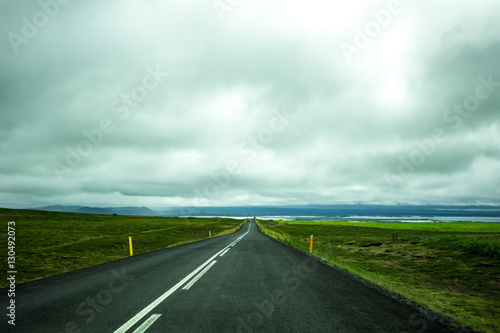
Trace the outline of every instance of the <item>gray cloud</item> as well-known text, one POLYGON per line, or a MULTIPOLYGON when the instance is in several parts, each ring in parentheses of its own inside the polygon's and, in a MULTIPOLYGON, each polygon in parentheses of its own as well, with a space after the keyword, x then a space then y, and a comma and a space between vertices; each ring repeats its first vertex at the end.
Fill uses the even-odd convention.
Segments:
POLYGON ((500 179, 500 95, 498 57, 500 51, 499 4, 492 0, 473 3, 465 1, 417 2, 401 1, 401 9, 347 62, 341 43, 355 45, 359 33, 389 10, 389 1, 364 1, 341 5, 320 0, 306 4, 300 1, 243 3, 220 18, 210 1, 183 2, 139 1, 70 1, 46 0, 43 7, 36 1, 4 1, 0 6, 1 60, 0 81, 0 202, 7 206, 27 206, 43 204, 160 205, 303 203, 475 203, 498 204, 500 179), (13 33, 24 40, 13 44, 13 33))

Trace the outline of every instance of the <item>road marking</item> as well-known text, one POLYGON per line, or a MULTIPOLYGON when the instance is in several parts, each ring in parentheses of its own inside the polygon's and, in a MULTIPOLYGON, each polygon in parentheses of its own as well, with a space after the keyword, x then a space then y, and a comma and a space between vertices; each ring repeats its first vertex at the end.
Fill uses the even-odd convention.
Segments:
POLYGON ((214 260, 202 271, 195 277, 185 286, 181 289, 185 290, 188 290, 209 270, 217 261, 214 260))
MULTIPOLYGON (((183 279, 154 301, 117 329, 114 333, 124 333, 133 326, 162 302, 172 294, 201 270, 225 250, 231 246, 229 245, 224 248, 218 252, 197 268, 183 279)), ((250 230, 250 224, 247 232, 237 239, 240 239, 247 235, 250 230)))
POLYGON ((133 333, 142 333, 146 331, 161 315, 162 314, 152 314, 150 318, 146 320, 143 324, 136 329, 133 333))
POLYGON ((229 248, 227 249, 221 254, 218 256, 223 257, 230 249, 229 248))

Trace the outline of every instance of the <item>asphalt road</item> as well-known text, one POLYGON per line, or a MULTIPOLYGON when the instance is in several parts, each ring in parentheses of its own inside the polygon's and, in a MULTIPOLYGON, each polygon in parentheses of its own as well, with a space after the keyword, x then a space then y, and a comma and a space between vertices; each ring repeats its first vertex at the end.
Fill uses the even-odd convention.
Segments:
MULTIPOLYGON (((132 257, 18 286, 16 296, 16 327, 8 326, 5 314, 0 327, 0 332, 141 332, 419 332, 446 332, 450 331, 438 323, 425 318, 422 314, 307 256, 260 233, 252 220, 238 232, 230 235, 132 257)), ((7 297, 5 288, 0 296, 2 308, 6 308, 7 297)))

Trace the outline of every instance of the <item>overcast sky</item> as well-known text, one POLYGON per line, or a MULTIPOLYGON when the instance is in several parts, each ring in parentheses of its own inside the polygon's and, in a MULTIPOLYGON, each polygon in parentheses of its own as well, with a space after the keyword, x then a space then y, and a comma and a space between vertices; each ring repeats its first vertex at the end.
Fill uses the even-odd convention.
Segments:
POLYGON ((500 204, 500 2, 496 0, 359 1, 169 0, 72 1, 54 0, 31 1, 3 0, 0 4, 0 143, 0 207, 31 207, 52 204, 112 206, 138 205, 155 206, 370 203, 381 204, 500 204))

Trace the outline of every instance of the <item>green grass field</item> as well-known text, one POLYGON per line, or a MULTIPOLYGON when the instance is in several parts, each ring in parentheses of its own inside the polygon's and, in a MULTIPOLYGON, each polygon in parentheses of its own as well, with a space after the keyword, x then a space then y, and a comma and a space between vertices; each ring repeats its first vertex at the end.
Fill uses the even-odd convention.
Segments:
POLYGON ((308 225, 312 223, 316 225, 336 225, 379 228, 397 230, 412 230, 433 231, 446 232, 444 231, 463 232, 500 232, 500 223, 463 222, 418 223, 398 222, 389 223, 385 222, 324 222, 284 221, 284 223, 291 225, 308 225))
MULTIPOLYGON (((209 238, 209 230, 213 236, 234 232, 243 224, 244 220, 209 218, 142 217, 84 214, 22 210, 0 209, 0 221, 3 221, 4 231, 0 233, 0 238, 5 250, 0 253, 3 271, 7 272, 7 222, 12 221, 16 222, 16 256, 17 284, 96 265, 129 256, 128 236, 132 237, 134 255, 209 238)), ((1 280, 0 287, 6 287, 7 280, 1 280)))
POLYGON ((500 224, 459 222, 455 223, 413 223, 327 222, 263 221, 257 221, 270 237, 274 231, 276 237, 305 251, 309 251, 310 236, 313 235, 313 253, 337 266, 378 284, 454 319, 462 324, 484 332, 499 332, 500 304, 500 224), (399 239, 392 240, 396 232, 399 239))

